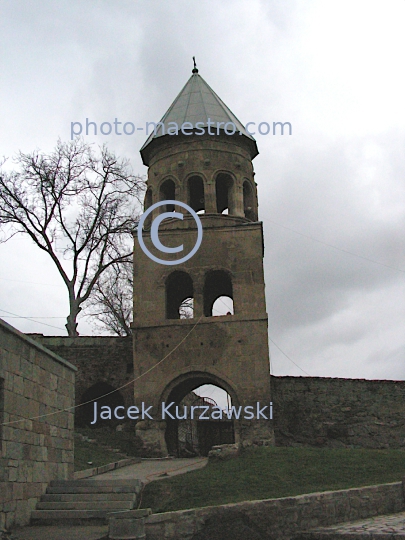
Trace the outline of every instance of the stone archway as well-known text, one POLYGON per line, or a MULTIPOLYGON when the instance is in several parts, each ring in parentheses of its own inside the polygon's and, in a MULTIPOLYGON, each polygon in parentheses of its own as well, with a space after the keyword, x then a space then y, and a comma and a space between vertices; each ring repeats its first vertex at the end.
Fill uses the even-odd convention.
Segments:
POLYGON ((125 406, 125 401, 120 391, 117 390, 109 384, 104 382, 98 382, 86 390, 81 397, 80 404, 85 404, 78 407, 76 411, 75 424, 80 427, 99 427, 103 425, 119 422, 117 420, 105 421, 99 419, 95 424, 91 424, 94 417, 94 400, 96 400, 98 405, 98 411, 104 405, 114 408, 118 406, 125 406), (110 394, 105 397, 100 397, 105 395, 110 394))
MULTIPOLYGON (((236 405, 238 401, 236 394, 232 388, 224 381, 216 376, 209 373, 199 372, 191 372, 180 376, 175 379, 167 386, 162 395, 161 402, 168 404, 174 402, 173 409, 183 401, 194 390, 204 385, 209 384, 222 389, 230 395, 233 404, 236 405)), ((195 431, 199 439, 199 455, 207 455, 213 445, 234 443, 237 438, 237 431, 234 420, 200 420, 196 419, 194 423, 195 431)), ((179 440, 179 420, 167 418, 164 438, 168 454, 180 457, 181 451, 179 440)))

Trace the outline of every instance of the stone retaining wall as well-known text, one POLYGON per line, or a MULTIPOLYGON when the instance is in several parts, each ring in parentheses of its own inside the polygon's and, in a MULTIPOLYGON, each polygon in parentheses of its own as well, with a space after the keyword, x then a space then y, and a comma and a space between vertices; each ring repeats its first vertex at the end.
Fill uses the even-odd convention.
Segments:
POLYGON ((0 529, 29 523, 31 513, 50 480, 73 478, 74 461, 73 454, 73 410, 33 420, 24 420, 74 406, 75 367, 18 331, 0 319, 0 425, 0 442, 1 446, 0 463, 0 529))
POLYGON ((315 527, 326 526, 346 521, 370 517, 381 514, 399 512, 405 510, 402 482, 388 484, 330 492, 316 493, 294 497, 247 502, 151 515, 145 520, 146 540, 203 540, 210 538, 211 531, 218 533, 223 529, 230 538, 239 538, 242 530, 245 539, 270 540, 290 540, 298 533, 315 527))

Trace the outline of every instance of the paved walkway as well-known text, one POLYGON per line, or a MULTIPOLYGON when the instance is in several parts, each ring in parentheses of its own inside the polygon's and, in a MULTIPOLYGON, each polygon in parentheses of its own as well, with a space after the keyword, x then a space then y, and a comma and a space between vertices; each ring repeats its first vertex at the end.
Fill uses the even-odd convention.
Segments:
POLYGON ((325 540, 329 539, 344 540, 384 540, 390 538, 401 539, 405 539, 405 512, 400 513, 380 516, 363 520, 341 524, 329 527, 317 529, 310 532, 302 537, 312 540, 325 540))
POLYGON ((123 468, 111 471, 90 478, 93 480, 128 479, 140 479, 144 484, 153 480, 157 480, 185 473, 194 470, 202 468, 207 464, 208 458, 197 457, 199 458, 183 458, 155 460, 149 459, 142 460, 140 463, 136 463, 123 468))

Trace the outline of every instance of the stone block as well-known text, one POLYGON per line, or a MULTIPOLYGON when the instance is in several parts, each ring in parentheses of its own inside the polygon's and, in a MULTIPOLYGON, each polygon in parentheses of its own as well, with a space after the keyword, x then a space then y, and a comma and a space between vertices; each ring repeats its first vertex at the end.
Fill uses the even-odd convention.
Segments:
POLYGON ((17 460, 21 460, 23 457, 23 444, 22 444, 18 442, 6 441, 5 444, 5 457, 17 460))
POLYGON ((18 473, 17 469, 13 468, 9 468, 8 471, 8 481, 11 482, 16 482, 18 477, 18 473))
POLYGON ((208 457, 210 461, 222 461, 234 458, 239 456, 239 444, 226 444, 222 445, 213 446, 209 452, 208 457))
POLYGON ((16 394, 24 395, 24 380, 22 376, 14 374, 13 377, 13 392, 18 393, 16 394))
POLYGON ((144 539, 146 538, 145 529, 145 518, 151 513, 151 509, 144 509, 140 510, 134 510, 127 512, 121 512, 111 513, 108 515, 109 521, 109 538, 112 540, 129 540, 144 539))
POLYGON ((13 497, 13 485, 8 482, 1 482, 0 485, 0 504, 6 503, 6 502, 10 501, 13 497))
POLYGON ((25 379, 32 379, 33 364, 25 358, 21 358, 20 360, 20 364, 21 374, 25 379))
POLYGON ((3 504, 3 511, 6 512, 14 512, 16 508, 17 502, 16 500, 9 500, 3 504))

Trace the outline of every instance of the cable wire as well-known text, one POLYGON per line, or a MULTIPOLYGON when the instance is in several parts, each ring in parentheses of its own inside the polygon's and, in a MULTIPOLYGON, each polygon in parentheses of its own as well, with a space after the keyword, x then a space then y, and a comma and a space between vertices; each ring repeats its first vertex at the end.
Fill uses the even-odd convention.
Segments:
POLYGON ((302 368, 287 355, 269 336, 269 339, 284 356, 289 360, 297 367, 307 375, 310 376, 312 376, 302 368))
POLYGON ((34 417, 7 422, 0 424, 0 426, 34 420, 54 415, 73 410, 108 396, 128 386, 143 377, 164 362, 172 353, 176 351, 194 330, 200 322, 203 317, 203 314, 191 329, 181 341, 158 362, 150 368, 140 375, 134 379, 114 390, 103 395, 80 404, 50 413, 45 414, 34 417))
MULTIPOLYGON (((29 320, 38 324, 44 325, 49 327, 58 329, 59 330, 64 330, 63 328, 57 327, 56 326, 41 322, 29 317, 20 316, 14 313, 6 311, 6 310, 0 308, 0 311, 5 313, 17 317, 15 318, 19 318, 29 320)), ((8 317, 6 316, 5 316, 6 318, 8 317)))
POLYGON ((321 244, 342 252, 359 258, 378 265, 403 273, 405 273, 405 270, 382 263, 366 257, 338 247, 318 239, 311 236, 297 231, 289 227, 280 224, 272 220, 268 220, 269 222, 274 224, 284 229, 295 233, 301 236, 312 240, 321 244))

